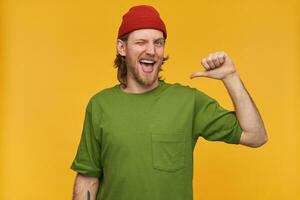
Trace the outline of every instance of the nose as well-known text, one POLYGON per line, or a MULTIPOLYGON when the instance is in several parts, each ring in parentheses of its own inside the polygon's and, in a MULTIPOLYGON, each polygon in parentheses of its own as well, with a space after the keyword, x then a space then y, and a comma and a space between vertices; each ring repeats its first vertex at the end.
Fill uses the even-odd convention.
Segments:
POLYGON ((154 44, 150 43, 149 43, 146 48, 146 53, 149 55, 154 56, 155 54, 155 48, 154 44))

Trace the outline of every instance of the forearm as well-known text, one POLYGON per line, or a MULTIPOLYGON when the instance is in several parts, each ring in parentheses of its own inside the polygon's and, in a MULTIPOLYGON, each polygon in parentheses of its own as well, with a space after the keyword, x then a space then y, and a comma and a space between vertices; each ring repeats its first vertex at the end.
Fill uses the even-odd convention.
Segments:
POLYGON ((96 196, 98 189, 99 185, 99 181, 97 177, 88 177, 78 174, 75 179, 75 182, 73 192, 73 196, 72 200, 92 200, 96 200, 96 196), (89 199, 88 198, 89 196, 89 199))
POLYGON ((226 88, 229 93, 234 105, 237 117, 243 131, 247 134, 257 143, 263 143, 267 140, 267 136, 263 121, 255 104, 250 95, 247 91, 242 82, 237 72, 236 71, 222 80, 226 88))

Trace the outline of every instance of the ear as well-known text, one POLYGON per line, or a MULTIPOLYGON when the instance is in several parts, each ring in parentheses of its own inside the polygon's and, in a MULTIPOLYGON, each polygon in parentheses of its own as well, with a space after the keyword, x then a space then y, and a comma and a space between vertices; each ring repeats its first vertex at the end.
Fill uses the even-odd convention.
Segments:
POLYGON ((126 56, 126 51, 125 46, 126 48, 125 44, 126 46, 125 42, 119 39, 117 41, 117 50, 118 54, 120 54, 122 56, 126 56))

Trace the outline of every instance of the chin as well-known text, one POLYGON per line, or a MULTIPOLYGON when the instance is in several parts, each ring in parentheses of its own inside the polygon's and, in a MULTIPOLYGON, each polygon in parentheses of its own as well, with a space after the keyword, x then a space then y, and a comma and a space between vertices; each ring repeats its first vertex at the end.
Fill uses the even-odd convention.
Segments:
POLYGON ((155 76, 150 78, 151 77, 146 78, 142 77, 138 82, 143 85, 146 86, 151 86, 156 82, 154 81, 158 80, 158 76, 156 74, 155 76))

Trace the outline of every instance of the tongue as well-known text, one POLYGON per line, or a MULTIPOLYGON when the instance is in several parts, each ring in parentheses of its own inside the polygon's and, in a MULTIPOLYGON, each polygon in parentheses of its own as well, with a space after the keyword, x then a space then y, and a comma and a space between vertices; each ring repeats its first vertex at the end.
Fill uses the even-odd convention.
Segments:
POLYGON ((145 72, 149 73, 153 71, 153 65, 149 64, 146 66, 146 64, 142 64, 142 70, 145 72))

